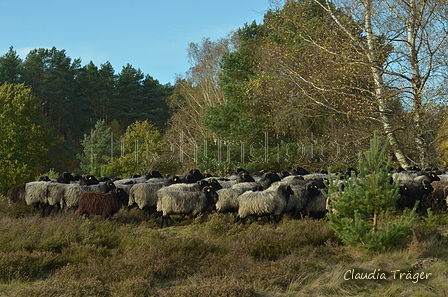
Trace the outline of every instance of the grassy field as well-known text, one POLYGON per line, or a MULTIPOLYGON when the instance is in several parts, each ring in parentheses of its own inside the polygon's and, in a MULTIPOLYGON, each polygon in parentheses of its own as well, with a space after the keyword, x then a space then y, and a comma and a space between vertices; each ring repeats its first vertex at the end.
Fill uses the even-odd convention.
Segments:
POLYGON ((369 253, 342 245, 329 227, 327 221, 309 219, 295 220, 285 217, 275 230, 270 223, 262 221, 244 225, 234 224, 232 215, 214 214, 163 229, 158 228, 159 221, 137 209, 121 211, 108 220, 98 217, 82 218, 73 213, 56 213, 42 219, 32 208, 16 205, 9 207, 5 198, 0 198, 0 296, 174 296, 249 296, 272 297, 299 296, 448 296, 448 214, 439 214, 431 221, 416 225, 412 237, 401 246, 382 253, 369 253))

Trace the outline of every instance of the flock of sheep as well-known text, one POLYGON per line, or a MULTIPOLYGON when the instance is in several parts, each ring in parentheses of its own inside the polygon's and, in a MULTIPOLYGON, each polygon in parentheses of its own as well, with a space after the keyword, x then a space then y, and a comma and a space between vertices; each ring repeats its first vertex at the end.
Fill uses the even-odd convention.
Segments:
MULTIPOLYGON (((273 219, 274 227, 285 213, 295 218, 309 216, 321 218, 325 216, 328 206, 325 181, 329 174, 323 171, 311 173, 301 167, 297 167, 289 172, 264 171, 254 176, 242 168, 237 168, 230 176, 219 177, 202 174, 199 170, 193 169, 181 176, 175 175, 162 176, 158 171, 152 170, 145 176, 136 176, 120 179, 97 178, 91 175, 82 176, 65 173, 55 180, 44 177, 40 180, 13 187, 8 192, 9 203, 20 203, 41 208, 43 216, 48 215, 54 207, 64 211, 72 209, 77 211, 80 216, 99 215, 105 218, 112 216, 123 207, 137 207, 142 210, 161 215, 161 227, 169 225, 172 220, 170 215, 181 215, 180 221, 186 216, 196 217, 210 211, 222 213, 236 213, 235 221, 244 223, 247 218, 265 216, 273 219)), ((400 182, 400 198, 397 203, 397 208, 413 207, 416 201, 420 201, 421 209, 429 207, 437 211, 446 209, 446 199, 448 192, 448 174, 436 168, 420 171, 416 166, 405 170, 401 170, 391 173, 391 177, 400 182)), ((340 178, 356 178, 354 169, 349 169, 340 178)))

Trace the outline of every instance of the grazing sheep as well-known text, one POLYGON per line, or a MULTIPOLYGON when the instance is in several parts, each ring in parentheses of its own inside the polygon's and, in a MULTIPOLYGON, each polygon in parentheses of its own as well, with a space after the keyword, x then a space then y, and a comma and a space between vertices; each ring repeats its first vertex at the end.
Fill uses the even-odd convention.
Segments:
POLYGON ((177 176, 171 176, 168 178, 156 178, 148 180, 148 182, 144 183, 140 183, 133 185, 131 189, 130 188, 128 207, 132 207, 135 205, 137 205, 139 209, 145 210, 149 212, 154 212, 156 208, 157 200, 157 191, 164 187, 177 183, 180 183, 180 178, 177 176))
POLYGON ((105 218, 110 217, 120 210, 123 205, 127 204, 128 195, 123 189, 117 188, 107 192, 84 192, 79 198, 78 209, 78 213, 80 216, 85 215, 87 216, 92 215, 99 215, 105 218))
POLYGON ((179 214, 183 215, 182 220, 185 215, 190 215, 194 217, 204 213, 208 208, 216 203, 218 199, 218 195, 213 187, 207 186, 202 189, 202 191, 168 191, 163 193, 159 198, 157 202, 157 211, 162 213, 162 219, 160 227, 162 228, 164 224, 168 226, 169 215, 174 214, 179 214))
POLYGON ((236 219, 236 222, 240 221, 244 223, 246 217, 251 215, 260 216, 266 215, 274 217, 274 226, 276 227, 287 207, 289 198, 294 193, 289 185, 281 185, 276 189, 261 191, 249 191, 245 192, 238 197, 238 215, 236 219))

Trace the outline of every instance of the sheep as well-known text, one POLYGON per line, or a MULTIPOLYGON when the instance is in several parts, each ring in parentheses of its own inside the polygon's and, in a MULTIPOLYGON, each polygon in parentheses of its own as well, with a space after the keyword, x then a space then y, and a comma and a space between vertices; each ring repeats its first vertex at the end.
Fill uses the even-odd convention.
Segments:
POLYGON ((416 177, 415 176, 414 181, 422 181, 424 180, 430 182, 428 183, 432 183, 434 181, 440 181, 440 179, 438 175, 434 172, 424 172, 424 174, 416 177))
POLYGON ((241 170, 236 175, 234 174, 231 176, 227 178, 216 178, 210 177, 212 178, 207 178, 204 180, 210 181, 214 179, 216 179, 222 187, 223 188, 229 188, 239 183, 254 182, 255 182, 255 180, 247 171, 243 170, 241 170))
POLYGON ((319 190, 319 194, 310 196, 305 206, 303 211, 304 215, 307 215, 314 218, 324 218, 327 212, 328 206, 328 198, 320 191, 319 190))
POLYGON ((294 193, 289 185, 281 185, 276 189, 261 191, 247 191, 237 197, 238 205, 238 215, 235 221, 240 221, 244 223, 246 218, 251 215, 259 216, 266 215, 274 217, 274 227, 276 227, 287 207, 289 198, 294 193))
MULTIPOLYGON (((105 182, 91 185, 72 185, 66 188, 63 196, 60 202, 61 208, 66 210, 71 209, 77 209, 78 205, 79 198, 83 192, 92 192, 107 191, 111 189, 116 187, 112 181, 105 182)), ((86 178, 86 182, 87 181, 92 179, 86 178)))
POLYGON ((78 207, 78 213, 80 216, 99 215, 104 218, 108 218, 112 216, 121 209, 122 206, 126 204, 129 196, 125 191, 119 188, 117 188, 107 192, 83 192, 79 198, 78 207))
POLYGON ((170 214, 179 214, 183 215, 182 220, 185 215, 190 215, 194 217, 204 213, 208 208, 216 203, 218 199, 218 195, 213 187, 207 186, 200 191, 168 191, 163 193, 159 198, 157 202, 157 211, 162 213, 162 218, 160 227, 163 228, 164 222, 167 227, 170 214))
POLYGON ((151 179, 153 179, 164 178, 159 171, 155 170, 150 170, 145 176, 141 176, 137 174, 135 174, 128 178, 121 179, 115 180, 115 183, 120 184, 124 184, 131 185, 145 182, 151 179))
POLYGON ((268 171, 264 173, 263 174, 261 178, 258 182, 259 186, 260 185, 265 189, 269 188, 269 186, 273 183, 281 180, 280 176, 274 171, 268 171))
POLYGON ((431 183, 433 190, 430 195, 427 196, 424 200, 422 204, 425 204, 421 207, 427 208, 431 208, 434 211, 438 211, 445 210, 447 206, 446 203, 446 199, 448 195, 448 180, 443 180, 439 181, 435 181, 431 183))
POLYGON ((309 174, 309 171, 308 171, 302 167, 300 166, 298 166, 291 170, 291 175, 304 175, 309 174))
POLYGON ((216 208, 217 212, 224 213, 230 213, 237 212, 238 210, 238 203, 237 198, 243 193, 252 189, 253 188, 235 187, 240 184, 238 184, 230 188, 224 188, 217 191, 218 196, 218 200, 216 203, 216 208))
POLYGON ((144 183, 140 183, 133 185, 131 189, 130 188, 128 207, 132 207, 135 205, 137 205, 139 209, 144 210, 151 212, 155 211, 157 200, 157 191, 164 187, 171 185, 171 184, 180 183, 180 178, 177 176, 172 176, 168 178, 157 178, 148 180, 148 182, 144 183))
POLYGON ((159 190, 156 192, 171 191, 198 191, 202 190, 205 186, 210 186, 210 183, 206 180, 200 180, 194 183, 177 183, 163 187, 159 190))
POLYGON ((300 178, 303 176, 296 176, 297 178, 293 179, 281 180, 283 181, 273 183, 267 190, 273 190, 277 188, 282 185, 289 185, 293 191, 295 193, 289 197, 288 204, 286 209, 286 213, 288 213, 294 218, 299 218, 299 216, 302 216, 305 211, 305 207, 310 199, 317 197, 321 194, 318 183, 312 180, 305 180, 300 178))
POLYGON ((32 205, 36 208, 46 203, 47 203, 47 189, 50 182, 44 181, 32 181, 34 182, 29 182, 25 184, 25 200, 27 205, 32 205))
MULTIPOLYGON (((221 213, 236 212, 238 209, 237 197, 243 193, 247 191, 252 190, 257 187, 261 187, 261 191, 265 188, 245 171, 241 171, 236 178, 235 183, 230 187, 225 187, 217 191, 218 195, 218 201, 216 204, 216 210, 221 213)), ((269 185, 274 178, 271 179, 269 174, 263 181, 264 185, 269 185)))
POLYGON ((25 198, 25 184, 20 184, 9 189, 7 193, 9 207, 10 206, 13 204, 18 204, 25 205, 27 204, 25 198))
POLYGON ((54 207, 56 206, 62 209, 62 207, 61 202, 64 196, 65 192, 66 189, 76 185, 68 183, 66 183, 52 182, 48 184, 47 191, 47 202, 44 206, 45 210, 48 206, 48 210, 47 215, 49 215, 54 207))
POLYGON ((82 177, 79 181, 79 185, 84 185, 86 186, 91 185, 95 185, 99 184, 99 182, 94 175, 88 174, 86 176, 82 177))
POLYGON ((421 182, 411 180, 413 181, 400 181, 400 189, 399 191, 400 197, 397 201, 396 207, 399 209, 408 208, 413 208, 416 202, 420 200, 420 204, 418 208, 419 213, 424 210, 427 203, 425 200, 432 193, 434 189, 430 183, 424 180, 421 182))
POLYGON ((185 176, 182 176, 180 177, 182 182, 185 183, 194 183, 205 178, 203 174, 198 170, 200 169, 190 169, 185 176))
POLYGON ((72 182, 76 181, 75 177, 71 174, 68 172, 64 172, 58 177, 56 181, 59 183, 70 184, 68 183, 72 182))

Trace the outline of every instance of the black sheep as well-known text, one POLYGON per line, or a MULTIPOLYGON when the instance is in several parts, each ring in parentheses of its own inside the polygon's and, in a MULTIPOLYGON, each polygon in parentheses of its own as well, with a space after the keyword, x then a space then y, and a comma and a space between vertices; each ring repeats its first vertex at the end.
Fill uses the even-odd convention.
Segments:
POLYGON ((86 192, 81 195, 79 199, 78 206, 78 215, 99 215, 105 218, 110 217, 120 210, 122 206, 127 204, 129 197, 123 189, 117 188, 109 192, 86 192))
POLYGON ((425 210, 424 206, 427 198, 432 193, 434 189, 429 182, 422 181, 424 182, 412 181, 402 181, 399 192, 400 196, 397 202, 397 208, 401 209, 408 208, 413 208, 417 201, 419 201, 418 213, 420 213, 425 210))

